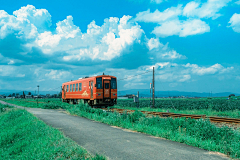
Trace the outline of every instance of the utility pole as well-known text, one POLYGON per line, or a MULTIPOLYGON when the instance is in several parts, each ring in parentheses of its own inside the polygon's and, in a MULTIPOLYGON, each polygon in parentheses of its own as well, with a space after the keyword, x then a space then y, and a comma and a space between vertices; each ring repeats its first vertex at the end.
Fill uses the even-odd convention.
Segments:
POLYGON ((38 103, 39 91, 39 85, 37 86, 38 88, 38 94, 37 101, 37 105, 38 107, 38 103))
POLYGON ((153 87, 152 91, 153 89, 152 93, 153 95, 152 96, 153 102, 152 106, 153 106, 154 109, 155 107, 155 99, 154 101, 155 93, 155 89, 154 80, 155 82, 154 77, 154 66, 153 68, 153 87))
POLYGON ((150 83, 150 108, 152 108, 151 101, 151 95, 152 83, 150 83))

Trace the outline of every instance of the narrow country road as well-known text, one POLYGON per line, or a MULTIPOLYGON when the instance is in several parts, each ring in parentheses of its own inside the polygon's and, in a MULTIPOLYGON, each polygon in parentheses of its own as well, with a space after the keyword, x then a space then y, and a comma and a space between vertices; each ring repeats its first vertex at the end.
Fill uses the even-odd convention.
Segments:
MULTIPOLYGON (((229 159, 227 157, 201 149, 194 147, 189 146, 184 144, 163 139, 154 137, 144 134, 110 126, 109 125, 97 122, 84 118, 67 114, 62 110, 56 110, 33 108, 25 108, 28 111, 43 121, 47 124, 62 131, 66 136, 72 139, 81 146, 91 153, 94 154, 98 153, 106 156, 110 159, 136 160, 153 160, 157 159, 166 160, 177 160, 181 159, 188 160, 210 160, 229 159)), ((0 101, 0 103, 5 103, 7 102, 0 101)), ((14 106, 19 108, 23 108, 15 105, 14 106)))

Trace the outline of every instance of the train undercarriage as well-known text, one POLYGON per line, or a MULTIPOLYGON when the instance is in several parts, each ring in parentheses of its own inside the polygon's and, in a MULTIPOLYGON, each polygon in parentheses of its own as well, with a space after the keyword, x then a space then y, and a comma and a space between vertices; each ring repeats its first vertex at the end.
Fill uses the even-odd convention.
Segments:
POLYGON ((93 107, 97 107, 100 106, 98 107, 106 106, 104 107, 112 106, 116 104, 117 104, 117 99, 97 99, 93 100, 85 99, 62 99, 63 102, 67 102, 67 103, 71 104, 88 103, 88 105, 92 107, 95 106, 93 107))

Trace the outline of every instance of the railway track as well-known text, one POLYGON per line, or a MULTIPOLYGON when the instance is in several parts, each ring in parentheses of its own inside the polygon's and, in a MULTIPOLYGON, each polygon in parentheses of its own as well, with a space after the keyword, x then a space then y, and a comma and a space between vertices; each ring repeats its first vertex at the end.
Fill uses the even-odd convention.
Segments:
MULTIPOLYGON (((148 115, 151 115, 163 117, 169 117, 178 118, 183 117, 197 119, 203 118, 204 119, 208 119, 212 122, 219 123, 236 123, 240 124, 240 119, 231 118, 217 117, 202 115, 183 114, 173 113, 163 112, 159 112, 143 111, 139 111, 141 112, 148 115)), ((136 110, 132 110, 120 109, 114 108, 109 110, 112 112, 117 111, 115 112, 123 113, 124 111, 128 113, 131 113, 135 111, 136 110)), ((109 109, 103 108, 103 110, 107 110, 109 109)))
MULTIPOLYGON (((183 117, 197 119, 203 118, 204 119, 208 119, 212 122, 219 123, 233 123, 240 124, 240 119, 233 118, 217 117, 202 115, 183 114, 182 114, 166 112, 162 112, 144 111, 139 111, 141 112, 148 115, 151 115, 163 117, 171 117, 178 118, 183 117)), ((109 110, 113 112, 115 111, 121 113, 125 112, 130 113, 135 112, 135 110, 119 109, 117 108, 113 108, 109 110)), ((35 101, 26 101, 24 102, 37 103, 36 101, 35 101)), ((106 108, 101 108, 106 111, 110 109, 108 109, 106 108)), ((48 103, 46 102, 37 102, 40 103, 48 103)), ((19 100, 17 101, 22 101, 20 100, 19 100)))

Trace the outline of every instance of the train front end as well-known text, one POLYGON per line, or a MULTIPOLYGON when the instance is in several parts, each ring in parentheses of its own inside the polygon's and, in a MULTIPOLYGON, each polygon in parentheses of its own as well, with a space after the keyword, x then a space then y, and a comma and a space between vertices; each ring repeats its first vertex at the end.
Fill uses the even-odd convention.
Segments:
POLYGON ((100 75, 102 76, 96 76, 96 81, 95 85, 96 91, 96 96, 94 97, 93 106, 112 106, 116 104, 117 104, 117 81, 116 77, 112 76, 104 75, 100 75))

